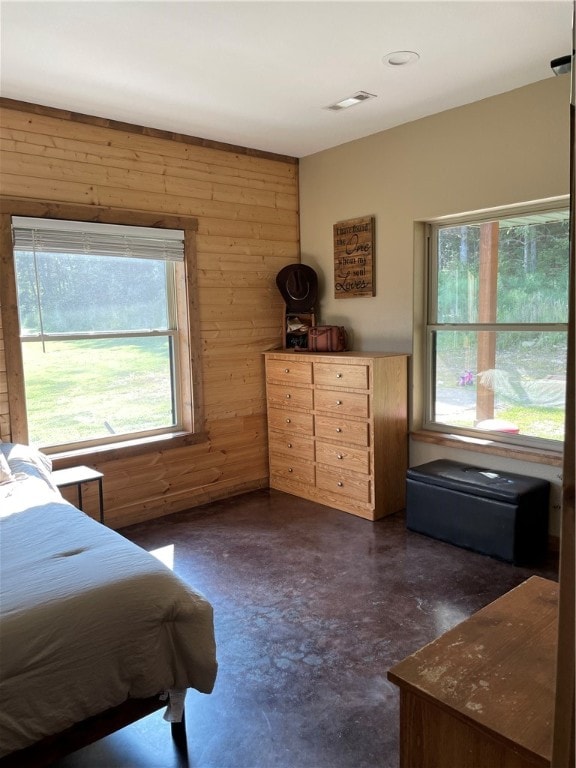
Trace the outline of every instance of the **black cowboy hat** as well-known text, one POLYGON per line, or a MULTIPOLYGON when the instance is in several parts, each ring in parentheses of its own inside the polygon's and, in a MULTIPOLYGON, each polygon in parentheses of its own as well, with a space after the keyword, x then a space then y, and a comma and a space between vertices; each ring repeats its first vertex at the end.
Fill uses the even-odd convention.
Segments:
POLYGON ((302 264, 291 264, 281 269, 276 278, 276 283, 283 297, 289 311, 305 312, 314 310, 316 304, 318 291, 318 281, 316 272, 309 266, 302 264))

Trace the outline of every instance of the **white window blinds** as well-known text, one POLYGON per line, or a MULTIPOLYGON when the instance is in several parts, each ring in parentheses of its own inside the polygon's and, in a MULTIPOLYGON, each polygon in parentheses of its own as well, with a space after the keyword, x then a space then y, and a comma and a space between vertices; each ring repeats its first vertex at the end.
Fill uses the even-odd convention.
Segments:
POLYGON ((94 256, 108 256, 169 261, 184 261, 184 232, 180 230, 71 221, 38 218, 13 217, 14 250, 35 253, 63 253, 94 256))

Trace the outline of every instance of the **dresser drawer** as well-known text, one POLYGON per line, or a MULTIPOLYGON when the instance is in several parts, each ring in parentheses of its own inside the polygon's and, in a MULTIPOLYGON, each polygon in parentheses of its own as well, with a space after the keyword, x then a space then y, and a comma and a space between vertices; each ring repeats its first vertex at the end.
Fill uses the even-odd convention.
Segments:
POLYGON ((349 416, 368 417, 369 413, 369 394, 344 392, 316 389, 314 401, 316 410, 323 411, 344 416, 349 416))
POLYGON ((360 502, 367 503, 371 503, 371 484, 369 476, 355 475, 348 475, 328 470, 322 468, 318 468, 316 474, 316 486, 320 489, 348 500, 354 500, 360 502))
POLYGON ((279 384, 267 384, 268 403, 274 406, 290 407, 296 409, 312 409, 313 401, 312 388, 294 386, 279 384))
POLYGON ((271 380, 289 383, 312 384, 312 363, 307 361, 289 360, 291 361, 279 360, 267 360, 266 367, 267 380, 271 380))
POLYGON ((270 430, 280 430, 295 434, 313 436, 313 417, 311 413, 300 412, 276 408, 268 408, 268 422, 270 430))
POLYGON ((317 441, 316 446, 316 462, 323 464, 327 464, 335 467, 339 470, 358 472, 365 474, 369 474, 370 470, 370 456, 368 451, 357 448, 353 448, 317 441))
POLYGON ((366 447, 369 445, 369 425, 363 421, 350 421, 343 418, 332 418, 325 416, 317 415, 315 418, 315 435, 320 438, 353 444, 366 447))
POLYGON ((300 460, 290 461, 290 459, 280 454, 270 453, 270 472, 271 478, 298 483, 303 483, 313 485, 315 478, 315 472, 313 463, 300 460))
POLYGON ((313 442, 309 436, 305 436, 283 432, 269 431, 269 453, 282 454, 293 460, 297 459, 314 462, 314 447, 313 442))
POLYGON ((332 387, 347 387, 359 389, 367 389, 369 380, 369 367, 366 365, 343 365, 323 363, 314 363, 314 383, 318 385, 324 385, 332 387))

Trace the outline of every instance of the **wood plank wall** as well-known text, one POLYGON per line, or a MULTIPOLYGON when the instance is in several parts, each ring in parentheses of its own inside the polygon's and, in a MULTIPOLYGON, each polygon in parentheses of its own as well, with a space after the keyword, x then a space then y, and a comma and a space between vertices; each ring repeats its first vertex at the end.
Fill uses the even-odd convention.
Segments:
MULTIPOLYGON (((104 473, 106 522, 113 527, 119 527, 268 485, 263 351, 281 347, 282 300, 274 280, 281 267, 299 260, 298 195, 298 167, 297 160, 131 126, 0 100, 0 192, 7 197, 95 205, 192 216, 198 219, 197 250, 200 339, 206 442, 99 463, 88 462, 104 473)), ((4 349, 20 342, 15 338, 4 338, 0 328, 0 437, 10 440, 10 410, 6 390, 4 349)))

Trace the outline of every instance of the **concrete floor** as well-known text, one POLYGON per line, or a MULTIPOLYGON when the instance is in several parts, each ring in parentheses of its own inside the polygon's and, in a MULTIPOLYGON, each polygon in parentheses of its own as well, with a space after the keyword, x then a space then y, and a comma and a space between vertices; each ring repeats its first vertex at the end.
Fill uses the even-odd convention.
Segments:
POLYGON ((398 691, 386 678, 387 669, 535 573, 557 580, 555 558, 539 569, 520 568, 407 531, 401 513, 374 523, 279 492, 263 490, 121 530, 125 537, 173 561, 174 571, 205 594, 214 606, 220 670, 213 694, 188 693, 186 704, 188 755, 179 754, 172 743, 169 725, 157 713, 56 763, 59 768, 370 768, 390 768, 398 766, 398 691))

